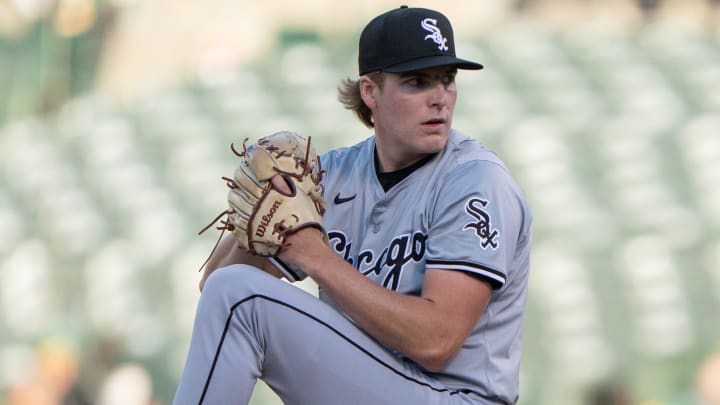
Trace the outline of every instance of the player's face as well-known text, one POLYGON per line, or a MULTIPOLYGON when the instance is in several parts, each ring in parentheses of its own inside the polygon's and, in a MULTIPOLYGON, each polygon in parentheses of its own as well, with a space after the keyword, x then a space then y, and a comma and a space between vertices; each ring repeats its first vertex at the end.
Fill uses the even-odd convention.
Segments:
POLYGON ((457 97, 455 78, 458 69, 445 66, 398 74, 386 73, 383 87, 376 86, 373 90, 369 106, 373 113, 378 151, 384 165, 383 170, 395 170, 409 165, 420 159, 425 155, 438 152, 443 149, 447 141, 451 127, 453 113, 457 97))

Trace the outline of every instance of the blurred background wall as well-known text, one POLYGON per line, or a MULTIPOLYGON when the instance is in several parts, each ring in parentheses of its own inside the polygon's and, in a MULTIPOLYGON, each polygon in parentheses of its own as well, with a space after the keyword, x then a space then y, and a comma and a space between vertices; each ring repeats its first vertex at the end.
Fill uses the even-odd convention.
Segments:
MULTIPOLYGON (((370 17, 402 3, 373 0, 342 1, 116 0, 0 0, 0 404, 170 404, 185 357, 198 295, 199 267, 214 244, 216 235, 195 233, 224 208, 225 187, 220 178, 236 166, 228 144, 288 128, 313 136, 319 151, 361 140, 370 134, 334 98, 340 79, 356 76, 356 42, 362 27, 370 17)), ((496 150, 512 169, 536 210, 535 241, 524 342, 521 405, 720 404, 720 17, 717 0, 448 0, 408 2, 444 11, 454 23, 458 54, 485 64, 483 72, 461 72, 455 126, 496 150)), ((279 404, 272 392, 260 382, 253 405, 279 404)), ((311 281, 300 286, 313 292, 311 281)))

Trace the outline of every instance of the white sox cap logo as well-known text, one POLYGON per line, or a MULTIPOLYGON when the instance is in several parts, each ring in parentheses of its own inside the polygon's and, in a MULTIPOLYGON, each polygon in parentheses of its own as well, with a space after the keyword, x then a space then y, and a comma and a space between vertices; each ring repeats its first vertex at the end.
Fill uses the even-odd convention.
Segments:
POLYGON ((430 39, 434 42, 439 45, 438 48, 441 51, 446 51, 449 49, 446 44, 447 40, 442 34, 440 30, 437 26, 437 20, 430 18, 425 18, 421 23, 422 28, 431 33, 431 34, 425 36, 424 40, 430 39))

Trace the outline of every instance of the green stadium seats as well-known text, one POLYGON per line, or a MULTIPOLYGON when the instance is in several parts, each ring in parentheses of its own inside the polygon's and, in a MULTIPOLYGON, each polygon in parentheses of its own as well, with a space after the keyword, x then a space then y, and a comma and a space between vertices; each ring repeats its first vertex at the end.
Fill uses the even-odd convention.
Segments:
MULTIPOLYGON (((678 357, 698 358, 720 339, 714 308, 720 303, 720 105, 720 45, 717 36, 683 26, 653 26, 615 31, 612 24, 595 22, 572 32, 552 32, 539 26, 510 24, 486 36, 458 40, 458 53, 485 63, 480 73, 460 72, 455 126, 499 152, 526 192, 535 212, 535 245, 528 308, 521 405, 573 405, 585 388, 628 369, 642 373, 637 382, 645 389, 669 380, 690 380, 694 371, 689 361, 679 364, 678 357)), ((181 84, 148 95, 128 105, 116 105, 96 93, 70 99, 55 116, 9 120, 0 127, 0 303, 0 365, 9 361, 11 349, 20 340, 39 337, 64 320, 76 335, 116 334, 132 342, 130 354, 149 363, 169 396, 183 364, 198 295, 198 271, 219 233, 195 234, 225 208, 225 182, 219 177, 230 175, 238 160, 228 147, 286 128, 312 137, 318 152, 359 141, 371 134, 336 100, 336 88, 341 79, 355 76, 355 55, 337 41, 319 35, 290 36, 263 59, 224 73, 203 72, 181 84), (22 322, 35 313, 42 322, 22 322)))

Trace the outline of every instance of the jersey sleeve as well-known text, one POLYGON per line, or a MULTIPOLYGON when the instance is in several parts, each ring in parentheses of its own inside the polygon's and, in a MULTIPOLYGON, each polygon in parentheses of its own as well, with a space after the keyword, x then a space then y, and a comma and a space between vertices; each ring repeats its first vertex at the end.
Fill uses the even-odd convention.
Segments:
POLYGON ((429 226, 427 245, 426 268, 455 270, 467 272, 490 283, 495 290, 505 285, 511 268, 517 245, 529 228, 529 209, 522 192, 505 168, 498 164, 486 161, 473 161, 462 165, 449 174, 437 191, 435 201, 428 214, 429 226))

